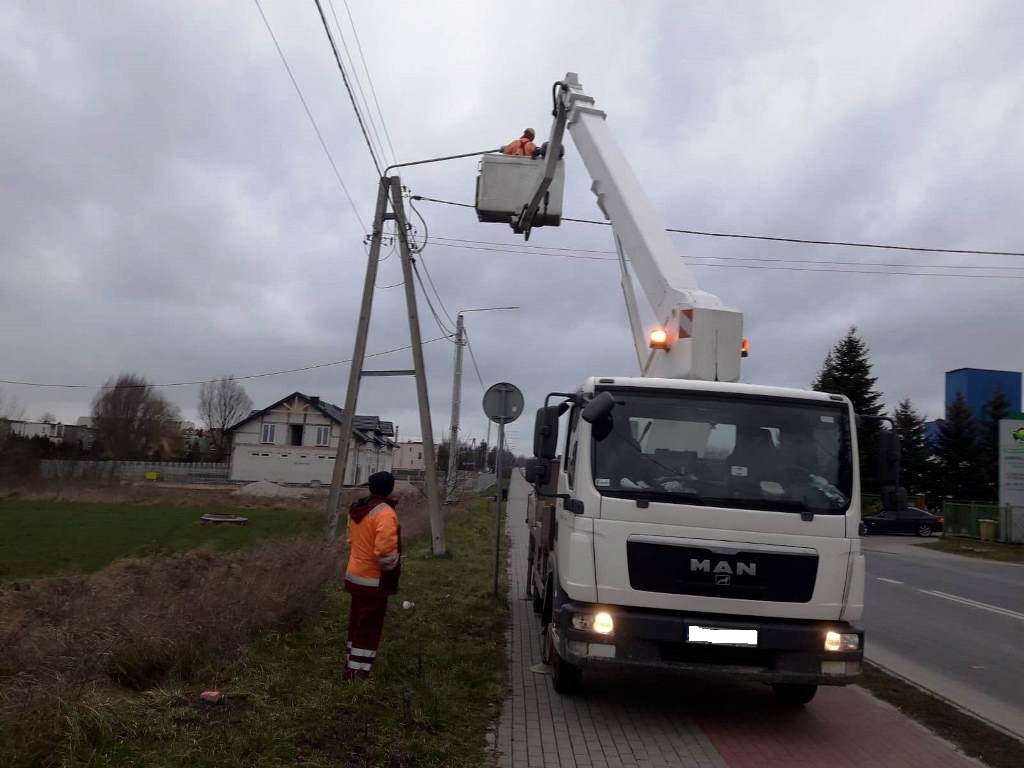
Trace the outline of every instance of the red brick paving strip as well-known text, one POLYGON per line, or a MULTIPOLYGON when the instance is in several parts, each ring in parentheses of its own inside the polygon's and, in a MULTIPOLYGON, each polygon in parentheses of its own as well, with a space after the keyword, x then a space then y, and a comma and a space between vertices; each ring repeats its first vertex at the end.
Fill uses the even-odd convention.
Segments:
POLYGON ((742 710, 730 710, 717 703, 721 710, 712 715, 698 717, 697 722, 730 768, 817 768, 978 768, 981 764, 957 751, 954 747, 890 706, 857 687, 839 688, 820 688, 815 699, 803 709, 785 710, 770 706, 771 691, 752 689, 742 710))

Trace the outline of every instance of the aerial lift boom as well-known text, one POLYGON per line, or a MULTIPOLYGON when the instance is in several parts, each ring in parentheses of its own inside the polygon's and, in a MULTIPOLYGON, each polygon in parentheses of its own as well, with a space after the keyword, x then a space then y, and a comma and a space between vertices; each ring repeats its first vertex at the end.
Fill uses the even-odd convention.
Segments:
POLYGON ((530 201, 512 222, 513 229, 528 238, 539 206, 554 177, 556 165, 561 156, 565 129, 569 132, 593 181, 592 185, 599 207, 612 224, 623 273, 622 284, 642 376, 676 378, 731 382, 739 380, 742 339, 742 312, 724 306, 718 297, 700 289, 694 277, 676 251, 654 207, 607 126, 606 114, 594 106, 594 99, 584 93, 576 73, 569 73, 554 86, 554 119, 546 152, 544 172, 530 201), (628 259, 659 324, 653 337, 644 332, 626 263, 628 259))

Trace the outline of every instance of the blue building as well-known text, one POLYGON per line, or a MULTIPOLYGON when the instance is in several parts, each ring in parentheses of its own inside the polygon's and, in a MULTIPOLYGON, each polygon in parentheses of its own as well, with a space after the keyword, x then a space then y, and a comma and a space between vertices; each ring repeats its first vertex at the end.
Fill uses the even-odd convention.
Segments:
POLYGON ((947 412, 958 393, 962 393, 974 417, 978 419, 983 418, 984 405, 997 391, 1001 391, 1009 399, 1011 412, 1021 412, 1022 372, 967 368, 945 372, 945 399, 947 412))

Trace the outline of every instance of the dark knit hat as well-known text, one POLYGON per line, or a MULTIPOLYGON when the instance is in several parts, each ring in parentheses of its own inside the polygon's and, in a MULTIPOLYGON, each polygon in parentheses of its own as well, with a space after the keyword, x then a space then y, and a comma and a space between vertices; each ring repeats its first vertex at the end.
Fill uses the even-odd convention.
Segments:
POLYGON ((368 479, 368 487, 371 494, 378 497, 387 497, 392 493, 395 483, 394 477, 390 472, 384 471, 372 474, 368 479))

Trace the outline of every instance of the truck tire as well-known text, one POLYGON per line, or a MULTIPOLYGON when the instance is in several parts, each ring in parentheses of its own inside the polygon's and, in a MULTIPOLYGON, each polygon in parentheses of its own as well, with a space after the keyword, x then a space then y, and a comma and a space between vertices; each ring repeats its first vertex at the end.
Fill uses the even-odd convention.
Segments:
POLYGON ((815 696, 818 686, 813 684, 773 684, 772 686, 775 697, 778 703, 786 707, 800 707, 810 702, 815 696))
POLYGON ((551 625, 549 622, 548 629, 545 633, 546 661, 551 668, 553 685, 556 692, 563 695, 570 695, 579 692, 582 688, 583 676, 581 668, 564 660, 559 656, 552 639, 551 625))

